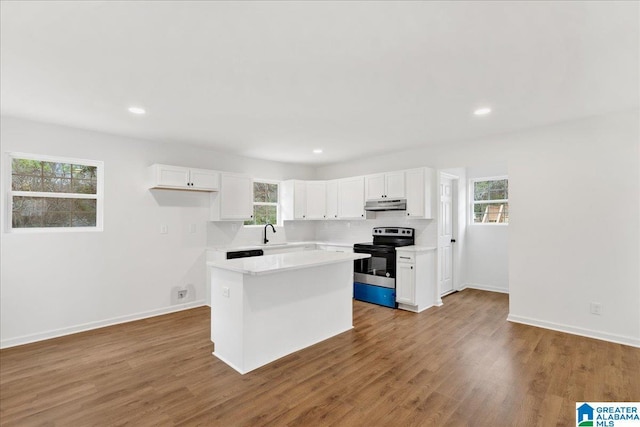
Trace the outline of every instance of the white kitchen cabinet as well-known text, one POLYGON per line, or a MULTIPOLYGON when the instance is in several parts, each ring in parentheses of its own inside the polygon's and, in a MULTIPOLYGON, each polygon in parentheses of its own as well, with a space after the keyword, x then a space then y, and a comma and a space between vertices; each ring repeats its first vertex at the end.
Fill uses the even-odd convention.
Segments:
POLYGON ((310 181, 290 180, 284 181, 281 185, 282 193, 282 199, 281 203, 282 211, 282 219, 287 220, 326 219, 326 187, 324 181, 310 181))
POLYGON ((220 175, 220 189, 219 193, 212 193, 211 216, 212 221, 230 220, 241 221, 253 219, 253 180, 249 175, 223 172, 220 175))
POLYGON ((420 312, 437 304, 440 300, 437 294, 436 277, 436 265, 435 260, 436 248, 398 247, 396 250, 396 300, 399 308, 415 312, 420 312))
POLYGON ((326 181, 326 219, 338 219, 338 181, 336 180, 326 181))
POLYGON ((326 208, 326 183, 323 181, 306 181, 306 219, 326 219, 327 215, 326 208))
POLYGON ((433 204, 435 178, 435 170, 428 168, 418 168, 405 171, 407 208, 406 215, 412 218, 424 218, 429 219, 433 218, 433 204))
POLYGON ((365 219, 364 202, 365 202, 364 177, 362 176, 356 177, 346 178, 338 180, 338 219, 365 219))
POLYGON ((414 305, 416 304, 415 299, 415 263, 411 262, 402 262, 398 261, 396 267, 396 302, 405 304, 414 305))
POLYGON ((405 175, 404 171, 399 171, 395 172, 390 172, 365 176, 365 190, 366 200, 386 198, 404 198, 406 193, 405 186, 405 175))
POLYGON ((295 180, 297 181, 293 181, 293 219, 306 219, 306 183, 303 181, 299 181, 295 180))
POLYGON ((214 192, 219 190, 219 180, 220 172, 216 171, 159 164, 155 164, 150 167, 150 171, 152 182, 151 188, 214 192))

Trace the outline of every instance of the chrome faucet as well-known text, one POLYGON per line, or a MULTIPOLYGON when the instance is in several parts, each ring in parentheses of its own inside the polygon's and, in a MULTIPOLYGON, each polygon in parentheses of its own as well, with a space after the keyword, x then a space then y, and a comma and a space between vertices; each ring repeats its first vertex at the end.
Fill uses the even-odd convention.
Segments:
POLYGON ((271 226, 271 228, 275 234, 276 232, 276 231, 273 225, 269 223, 268 222, 265 226, 264 231, 264 239, 263 243, 266 244, 270 241, 267 238, 267 227, 271 226))

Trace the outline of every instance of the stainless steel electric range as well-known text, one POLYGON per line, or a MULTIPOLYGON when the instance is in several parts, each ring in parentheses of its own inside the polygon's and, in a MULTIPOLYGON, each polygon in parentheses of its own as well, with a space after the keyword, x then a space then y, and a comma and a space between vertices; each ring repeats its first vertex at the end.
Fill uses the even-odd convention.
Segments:
POLYGON ((398 227, 374 227, 373 232, 373 242, 354 244, 354 252, 370 254, 371 258, 354 261, 354 299, 390 307, 396 308, 396 247, 409 246, 415 244, 414 229, 398 227))

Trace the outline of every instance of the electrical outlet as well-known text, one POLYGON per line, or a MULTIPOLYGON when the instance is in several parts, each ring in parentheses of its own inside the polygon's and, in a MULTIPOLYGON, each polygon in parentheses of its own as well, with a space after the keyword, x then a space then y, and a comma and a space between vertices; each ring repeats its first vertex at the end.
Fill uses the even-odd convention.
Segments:
POLYGON ((168 234, 168 226, 163 224, 164 225, 160 225, 160 234, 168 234))
POLYGON ((229 287, 223 287, 222 290, 222 294, 223 296, 228 298, 230 295, 230 291, 229 287))
POLYGON ((191 223, 193 224, 189 224, 189 233, 196 233, 196 224, 195 224, 191 223))
POLYGON ((179 290, 178 293, 178 299, 182 299, 186 297, 187 293, 187 290, 179 290))
POLYGON ((597 315, 602 315, 602 305, 599 303, 592 302, 590 305, 590 310, 592 314, 597 315))

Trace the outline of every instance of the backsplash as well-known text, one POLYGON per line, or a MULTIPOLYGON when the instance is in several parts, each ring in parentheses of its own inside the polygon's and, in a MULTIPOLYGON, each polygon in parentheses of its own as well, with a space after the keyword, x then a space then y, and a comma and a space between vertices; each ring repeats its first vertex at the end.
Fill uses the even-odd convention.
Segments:
MULTIPOLYGON (((241 222, 207 222, 207 247, 238 247, 258 245, 263 242, 264 234, 264 227, 244 227, 241 222)), ((276 234, 269 227, 268 232, 268 238, 271 243, 279 243, 301 241, 315 241, 315 225, 313 222, 296 221, 294 222, 285 222, 284 226, 276 226, 276 234)))
MULTIPOLYGON (((276 226, 276 234, 269 229, 268 238, 271 243, 276 243, 302 241, 316 241, 353 244, 354 243, 372 241, 372 228, 377 227, 409 227, 415 229, 415 235, 416 245, 427 246, 437 246, 437 226, 435 220, 415 219, 408 219, 403 212, 378 212, 375 219, 360 220, 314 221, 286 221, 283 226, 276 226)), ((207 226, 207 247, 239 247, 256 245, 262 242, 264 234, 264 227, 244 227, 241 222, 209 222, 207 226)))
POLYGON ((407 227, 415 229, 415 237, 416 245, 429 246, 437 246, 437 229, 435 220, 415 219, 408 219, 403 212, 378 212, 375 219, 347 221, 342 220, 336 221, 318 221, 315 232, 315 240, 320 241, 340 243, 353 243, 368 242, 372 240, 372 229, 375 227, 407 227))

